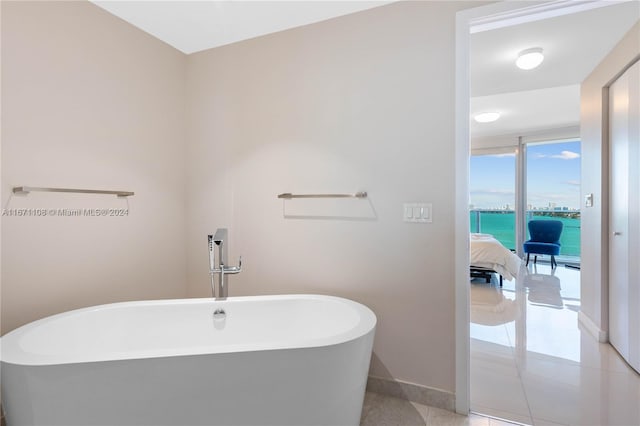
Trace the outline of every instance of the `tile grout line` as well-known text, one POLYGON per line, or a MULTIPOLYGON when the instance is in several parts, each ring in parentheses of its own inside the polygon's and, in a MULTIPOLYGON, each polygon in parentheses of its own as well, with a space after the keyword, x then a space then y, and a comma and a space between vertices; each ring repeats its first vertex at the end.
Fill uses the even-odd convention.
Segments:
MULTIPOLYGON (((534 419, 529 401, 522 377, 520 364, 517 357, 516 353, 516 349, 515 342, 513 342, 510 334, 505 324, 504 326, 506 330, 507 338, 509 342, 510 347, 512 351, 513 360, 516 367, 516 371, 517 375, 525 401, 529 415, 530 420, 532 425, 534 425, 534 419)), ((516 285, 515 289, 516 293, 518 290, 517 288, 518 284, 516 280, 515 286, 516 285)), ((522 292, 526 297, 526 289, 522 292)), ((526 305, 525 308, 526 311, 526 305)))
POLYGON ((517 422, 518 421, 502 418, 486 414, 479 413, 474 411, 470 411, 470 414, 473 414, 482 417, 495 420, 520 426, 532 426, 525 423, 517 422))
POLYGON ((531 425, 535 426, 534 418, 529 401, 522 377, 520 366, 518 361, 517 358, 513 358, 516 365, 516 369, 521 388, 523 392, 523 394, 529 415, 529 416, 531 420, 531 425))
MULTIPOLYGON (((508 344, 509 354, 514 364, 516 370, 517 378, 522 389, 530 423, 524 423, 487 414, 473 410, 469 411, 475 414, 488 418, 524 426, 533 426, 533 418, 528 400, 524 391, 524 387, 516 358, 515 345, 512 345, 512 342, 509 331, 506 324, 501 325, 504 330, 508 344)), ((499 410, 506 413, 508 412, 523 418, 525 415, 508 410, 499 410)))

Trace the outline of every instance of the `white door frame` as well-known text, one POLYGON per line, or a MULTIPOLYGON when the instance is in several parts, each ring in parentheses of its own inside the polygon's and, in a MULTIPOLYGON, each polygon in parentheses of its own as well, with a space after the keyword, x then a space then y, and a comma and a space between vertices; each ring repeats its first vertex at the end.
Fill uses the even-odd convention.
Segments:
POLYGON ((455 217, 454 248, 455 315, 455 408, 458 414, 468 415, 470 407, 470 346, 469 311, 470 307, 469 294, 469 215, 468 211, 469 195, 469 158, 470 154, 469 131, 469 106, 470 100, 469 77, 469 34, 520 24, 612 5, 621 1, 602 0, 592 1, 556 0, 551 1, 545 0, 533 6, 528 5, 524 7, 522 3, 517 1, 505 1, 458 12, 456 16, 456 49, 455 102, 456 107, 455 126, 455 217))

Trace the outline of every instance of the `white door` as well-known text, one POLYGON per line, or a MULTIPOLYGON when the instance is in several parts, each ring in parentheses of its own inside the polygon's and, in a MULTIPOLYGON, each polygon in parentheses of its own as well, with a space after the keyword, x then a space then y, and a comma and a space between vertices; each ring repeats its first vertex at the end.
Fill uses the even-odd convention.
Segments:
POLYGON ((636 62, 610 86, 609 97, 610 162, 609 251, 609 338, 611 343, 632 367, 640 372, 640 182, 640 62, 636 62))

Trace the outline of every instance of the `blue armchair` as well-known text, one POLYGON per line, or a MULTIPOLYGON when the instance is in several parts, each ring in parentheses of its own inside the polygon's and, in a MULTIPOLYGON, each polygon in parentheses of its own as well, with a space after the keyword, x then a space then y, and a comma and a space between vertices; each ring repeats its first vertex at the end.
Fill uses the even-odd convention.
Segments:
POLYGON ((527 253, 526 265, 528 266, 530 254, 534 253, 534 263, 536 263, 538 254, 551 256, 551 265, 553 270, 557 265, 555 255, 559 255, 561 245, 559 240, 563 227, 563 222, 556 220, 531 220, 528 224, 530 239, 523 244, 524 253, 527 253))

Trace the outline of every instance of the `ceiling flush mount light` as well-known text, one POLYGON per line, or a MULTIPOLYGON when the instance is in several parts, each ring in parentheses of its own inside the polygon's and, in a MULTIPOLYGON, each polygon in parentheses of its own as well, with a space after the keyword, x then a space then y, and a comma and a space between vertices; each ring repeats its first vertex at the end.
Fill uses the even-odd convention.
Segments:
POLYGON ((517 67, 524 70, 530 70, 535 68, 539 66, 544 60, 543 49, 538 47, 528 49, 524 50, 519 53, 516 62, 517 67))
POLYGON ((500 113, 496 112, 484 112, 478 114, 474 116, 474 120, 479 123, 487 123, 496 121, 500 117, 500 113))

